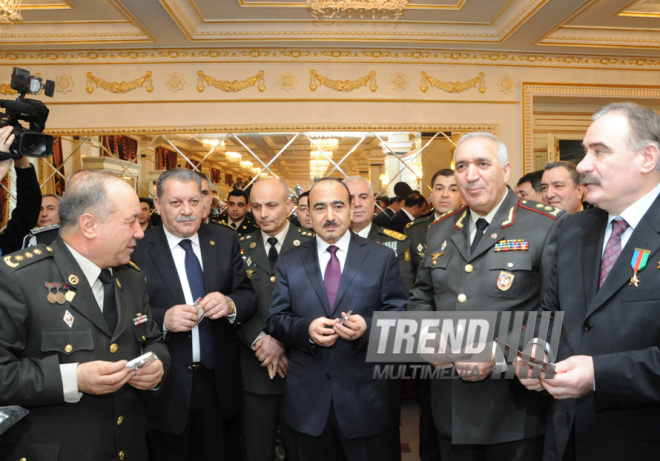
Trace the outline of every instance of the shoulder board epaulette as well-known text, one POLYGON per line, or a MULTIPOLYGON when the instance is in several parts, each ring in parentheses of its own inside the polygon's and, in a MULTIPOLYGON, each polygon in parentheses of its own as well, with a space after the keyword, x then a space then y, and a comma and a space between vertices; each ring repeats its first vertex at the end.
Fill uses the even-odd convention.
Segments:
POLYGON ((407 238, 405 235, 398 232, 394 231, 393 230, 384 228, 383 231, 384 234, 392 238, 403 241, 407 238))
POLYGON ((430 224, 431 220, 429 216, 424 216, 426 217, 421 217, 416 219, 413 221, 406 224, 406 229, 416 226, 420 224, 430 224))
POLYGON ((32 229, 31 229, 30 233, 31 235, 35 235, 52 230, 57 229, 59 229, 59 224, 54 224, 50 225, 41 227, 36 227, 32 229))
POLYGON ((542 214, 554 219, 557 219, 563 210, 552 206, 548 205, 542 203, 530 202, 526 200, 520 200, 519 203, 520 207, 529 210, 542 214))
POLYGON ((36 246, 30 247, 16 252, 2 257, 6 265, 13 269, 26 266, 32 263, 53 256, 53 249, 45 244, 41 244, 36 246))
POLYGON ((127 265, 138 271, 140 271, 140 269, 133 261, 129 261, 127 265))
POLYGON ((302 235, 310 238, 315 236, 316 235, 315 232, 312 231, 307 229, 299 228, 298 227, 298 232, 302 235))
POLYGON ((413 226, 415 222, 416 221, 410 221, 410 222, 406 224, 405 228, 407 229, 413 226))
POLYGON ((458 213, 462 212, 468 208, 467 206, 463 206, 454 210, 451 210, 441 215, 430 224, 433 225, 445 219, 458 213))

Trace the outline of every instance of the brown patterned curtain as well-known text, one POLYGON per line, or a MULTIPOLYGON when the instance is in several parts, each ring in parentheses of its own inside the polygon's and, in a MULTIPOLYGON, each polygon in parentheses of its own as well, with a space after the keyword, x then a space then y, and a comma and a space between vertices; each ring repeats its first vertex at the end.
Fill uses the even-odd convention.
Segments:
POLYGON ((104 150, 103 155, 108 157, 115 156, 121 160, 134 161, 137 157, 137 149, 138 145, 137 141, 126 136, 120 135, 109 135, 105 136, 102 136, 102 144, 108 150, 104 150), (110 152, 114 155, 109 155, 108 151, 110 152))
POLYGON ((155 149, 156 155, 156 168, 159 170, 165 170, 172 169, 177 167, 177 153, 169 150, 162 147, 158 147, 155 149))
POLYGON ((213 183, 216 184, 222 181, 222 177, 221 172, 219 169, 215 168, 211 168, 210 173, 210 178, 213 183))

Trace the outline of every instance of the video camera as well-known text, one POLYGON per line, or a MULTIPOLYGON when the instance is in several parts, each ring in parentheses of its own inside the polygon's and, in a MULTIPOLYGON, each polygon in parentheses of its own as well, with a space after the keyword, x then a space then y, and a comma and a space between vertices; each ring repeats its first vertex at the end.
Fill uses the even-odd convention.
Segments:
POLYGON ((14 127, 12 133, 15 137, 9 149, 9 153, 0 151, 0 160, 5 160, 11 158, 17 159, 23 156, 40 157, 48 157, 53 155, 53 137, 42 134, 49 114, 48 108, 41 101, 24 98, 25 94, 36 94, 43 89, 46 96, 52 97, 54 92, 54 82, 47 79, 44 85, 42 78, 32 75, 26 70, 15 67, 12 72, 11 83, 11 88, 19 93, 16 100, 0 100, 0 107, 7 109, 5 114, 0 113, 0 128, 9 125, 14 127), (29 130, 25 129, 18 120, 22 120, 29 123, 29 130))

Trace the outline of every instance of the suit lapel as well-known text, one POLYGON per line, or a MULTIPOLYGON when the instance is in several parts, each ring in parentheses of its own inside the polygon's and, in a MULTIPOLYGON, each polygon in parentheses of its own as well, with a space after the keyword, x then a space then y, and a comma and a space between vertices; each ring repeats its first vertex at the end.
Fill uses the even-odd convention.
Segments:
POLYGON ((75 297, 70 303, 72 307, 109 336, 112 334, 103 315, 96 299, 93 293, 90 285, 75 259, 63 242, 58 238, 51 245, 54 251, 54 260, 66 283, 75 289, 75 297), (77 280, 76 285, 71 281, 77 280))
POLYGON ((579 251, 582 251, 581 259, 582 263, 582 274, 583 280, 582 284, 585 289, 585 301, 588 306, 594 299, 598 291, 604 232, 607 224, 607 213, 603 211, 595 215, 593 221, 585 225, 583 231, 585 236, 586 235, 591 237, 583 240, 584 243, 579 251))
POLYGON ((288 251, 300 245, 300 240, 298 240, 298 244, 294 246, 294 242, 297 238, 299 234, 298 230, 299 228, 292 224, 290 224, 286 235, 282 244, 280 253, 288 251))
POLYGON ((252 262, 254 263, 267 273, 272 275, 273 272, 271 268, 270 262, 268 259, 266 250, 261 233, 260 231, 255 234, 257 235, 253 242, 256 243, 255 247, 251 253, 252 258, 252 262))
POLYGON ((113 334, 112 337, 120 336, 129 324, 132 319, 127 318, 128 316, 130 306, 136 301, 129 298, 127 293, 124 288, 128 283, 126 276, 126 270, 120 267, 113 269, 113 274, 115 281, 115 295, 118 313, 118 319, 117 328, 113 334))
MULTIPOLYGON (((654 258, 660 247, 660 197, 658 197, 641 220, 632 234, 615 263, 607 278, 589 306, 587 313, 589 315, 600 307, 618 291, 623 287, 628 284, 633 274, 631 263, 635 248, 645 249, 650 251, 650 255, 649 259, 654 258)), ((598 258, 599 263, 602 258, 598 258)))
POLYGON ((330 311, 328 303, 327 295, 320 270, 315 237, 309 240, 306 244, 308 247, 308 251, 301 252, 302 263, 309 280, 319 299, 323 308, 329 317, 330 311))
POLYGON ((179 304, 185 302, 185 299, 178 274, 169 246, 168 242, 161 223, 155 233, 148 252, 154 263, 154 266, 158 271, 164 283, 164 285, 169 292, 174 304, 179 304))
POLYGON ((216 260, 217 256, 215 247, 216 243, 211 237, 211 236, 207 229, 206 224, 202 224, 198 231, 198 236, 201 254, 202 256, 202 264, 206 293, 214 291, 216 286, 218 286, 218 274, 216 260))
POLYGON ((338 313, 339 309, 338 308, 343 298, 356 276, 360 271, 361 267, 368 255, 369 251, 365 247, 365 242, 363 241, 358 242, 358 238, 355 234, 351 233, 351 238, 346 259, 342 273, 335 303, 335 308, 333 313, 338 313))
POLYGON ((456 220, 453 227, 459 231, 451 235, 451 239, 464 260, 469 261, 471 258, 469 248, 469 226, 470 216, 469 208, 466 207, 463 211, 456 214, 456 220))

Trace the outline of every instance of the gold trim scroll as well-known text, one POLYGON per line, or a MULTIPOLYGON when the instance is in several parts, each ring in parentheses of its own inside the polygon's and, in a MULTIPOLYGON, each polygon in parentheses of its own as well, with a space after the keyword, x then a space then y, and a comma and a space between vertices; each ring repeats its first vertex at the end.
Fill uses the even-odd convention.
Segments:
POLYGON ((153 92, 153 86, 151 77, 153 72, 148 71, 144 76, 130 82, 110 82, 102 80, 95 76, 90 72, 86 73, 87 79, 87 92, 91 94, 97 86, 105 90, 114 93, 126 93, 143 86, 148 92, 153 92))
POLYGON ((421 73, 422 78, 420 87, 421 91, 425 93, 428 89, 429 84, 449 93, 459 93, 467 90, 471 88, 478 88, 479 92, 483 94, 486 91, 485 78, 484 72, 480 72, 475 78, 462 82, 452 82, 442 81, 429 76, 424 70, 421 73))
POLYGON ((265 90, 264 77, 264 71, 259 71, 257 75, 240 81, 235 80, 231 81, 225 80, 217 80, 207 75, 201 70, 197 72, 198 76, 197 90, 201 93, 209 85, 226 92, 237 92, 243 90, 252 86, 256 86, 261 93, 265 90))
POLYGON ((7 95, 16 95, 17 91, 11 88, 10 84, 2 83, 0 83, 0 94, 7 95))
POLYGON ((315 70, 310 70, 310 90, 316 91, 319 83, 334 90, 346 92, 354 90, 361 87, 369 85, 370 90, 374 93, 377 89, 377 85, 375 77, 377 72, 371 71, 367 76, 354 80, 333 80, 318 74, 315 70))

